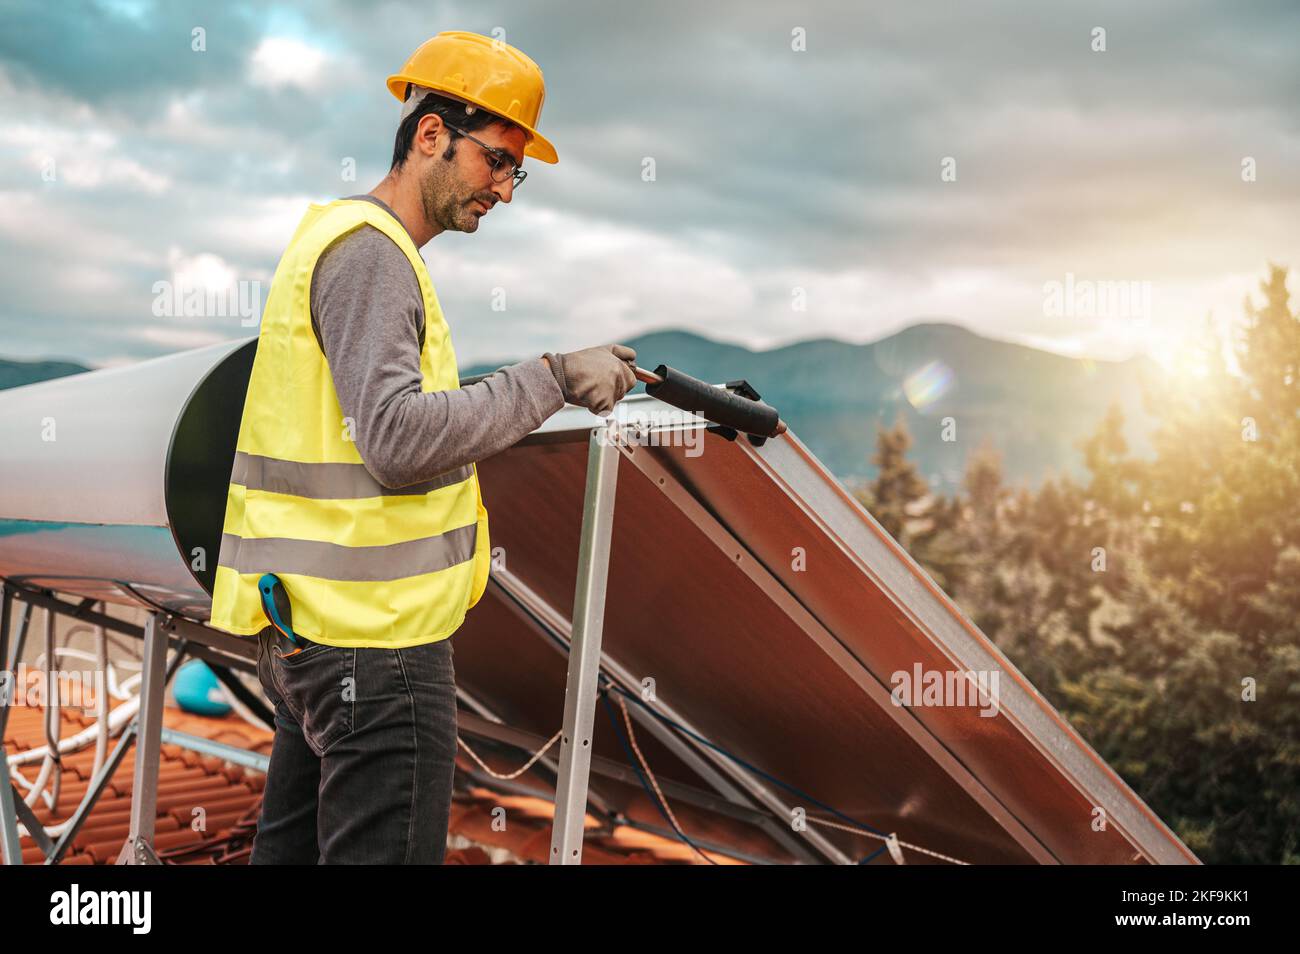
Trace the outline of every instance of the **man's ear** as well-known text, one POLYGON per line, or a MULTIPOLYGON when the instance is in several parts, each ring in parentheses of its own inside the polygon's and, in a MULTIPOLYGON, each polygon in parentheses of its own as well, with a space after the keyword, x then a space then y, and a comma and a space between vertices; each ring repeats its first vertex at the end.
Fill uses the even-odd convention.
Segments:
POLYGON ((427 156, 433 156, 437 151, 437 139, 444 132, 445 127, 440 116, 434 112, 421 117, 418 122, 413 141, 413 146, 427 156))

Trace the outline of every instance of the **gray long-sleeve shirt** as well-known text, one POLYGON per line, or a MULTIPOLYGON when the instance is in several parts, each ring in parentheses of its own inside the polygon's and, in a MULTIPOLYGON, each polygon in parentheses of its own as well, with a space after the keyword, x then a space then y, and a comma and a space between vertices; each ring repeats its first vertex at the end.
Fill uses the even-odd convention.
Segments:
MULTIPOLYGON (((319 257, 312 280, 310 301, 313 327, 329 365, 341 409, 354 423, 353 433, 361 459, 377 481, 389 488, 406 486, 491 456, 513 445, 566 404, 558 380, 540 357, 500 369, 477 384, 446 391, 422 392, 420 359, 424 338, 424 306, 418 282, 408 259, 398 246, 381 232, 367 224, 336 241, 319 257)), ((386 204, 370 195, 350 197, 370 201, 397 217, 386 204)))

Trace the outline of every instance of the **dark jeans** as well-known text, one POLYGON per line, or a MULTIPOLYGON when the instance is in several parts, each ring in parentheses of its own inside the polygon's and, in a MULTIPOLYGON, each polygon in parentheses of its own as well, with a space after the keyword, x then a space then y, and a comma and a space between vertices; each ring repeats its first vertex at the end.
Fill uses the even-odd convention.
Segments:
POLYGON ((445 853, 457 741, 455 682, 451 638, 405 649, 341 648, 312 643, 294 656, 291 642, 269 626, 258 635, 258 676, 275 712, 275 733, 259 822, 251 857, 252 864, 441 864, 445 853))

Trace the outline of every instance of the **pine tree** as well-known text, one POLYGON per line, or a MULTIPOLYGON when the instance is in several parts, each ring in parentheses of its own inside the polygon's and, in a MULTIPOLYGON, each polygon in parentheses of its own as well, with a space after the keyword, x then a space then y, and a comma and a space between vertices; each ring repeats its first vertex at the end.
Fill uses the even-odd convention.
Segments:
POLYGON ((871 461, 878 469, 876 478, 855 494, 880 524, 903 548, 927 570, 940 588, 949 589, 957 585, 963 567, 960 546, 952 531, 959 518, 956 502, 934 494, 907 455, 913 441, 901 414, 891 429, 877 428, 877 447, 871 461))
POLYGON ((877 468, 877 475, 870 485, 871 513, 884 529, 906 546, 904 530, 919 513, 929 495, 929 487, 906 454, 913 441, 901 414, 891 429, 877 428, 876 452, 870 460, 877 468))
POLYGON ((1289 310, 1285 273, 1274 267, 1262 285, 1263 305, 1248 304, 1234 352, 1239 373, 1232 372, 1217 341, 1206 335, 1193 358, 1193 375, 1172 379, 1148 398, 1147 407, 1159 419, 1152 461, 1128 459, 1116 415, 1110 415, 1084 449, 1093 479, 1087 489, 1117 560, 1106 590, 1120 612, 1099 625, 1109 649, 1062 681, 1061 710, 1206 862, 1300 862, 1300 626, 1300 517, 1297 365, 1300 361, 1300 321, 1289 310))
POLYGON ((1027 676, 1204 860, 1211 863, 1300 863, 1300 318, 1290 310, 1284 271, 1275 267, 1261 284, 1263 303, 1249 303, 1229 360, 1223 342, 1204 334, 1183 370, 1147 392, 1147 410, 1157 419, 1152 458, 1134 459, 1123 436, 1123 415, 1113 407, 1083 447, 1089 480, 1048 479, 1036 493, 1006 489, 996 455, 984 448, 969 460, 963 494, 952 502, 950 533, 958 542, 954 598, 1027 676))

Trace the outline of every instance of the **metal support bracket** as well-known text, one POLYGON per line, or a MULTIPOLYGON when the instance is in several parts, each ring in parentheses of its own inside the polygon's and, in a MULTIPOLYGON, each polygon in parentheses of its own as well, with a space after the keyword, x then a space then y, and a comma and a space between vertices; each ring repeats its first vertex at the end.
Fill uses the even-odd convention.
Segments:
POLYGON ((168 636, 157 613, 150 613, 144 628, 144 649, 132 791, 129 834, 117 860, 117 864, 137 864, 158 862, 152 847, 155 832, 158 776, 160 760, 164 694, 167 678, 166 663, 168 636))
POLYGON ((556 805, 549 862, 553 864, 580 864, 585 820, 601 654, 601 646, 614 513, 617 470, 620 457, 615 435, 615 423, 592 429, 589 442, 585 492, 574 604, 573 634, 568 663, 556 805))

